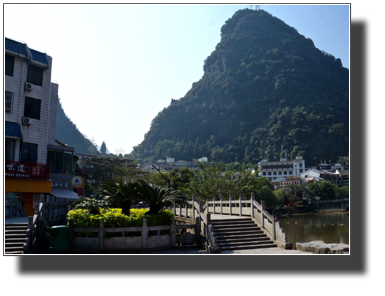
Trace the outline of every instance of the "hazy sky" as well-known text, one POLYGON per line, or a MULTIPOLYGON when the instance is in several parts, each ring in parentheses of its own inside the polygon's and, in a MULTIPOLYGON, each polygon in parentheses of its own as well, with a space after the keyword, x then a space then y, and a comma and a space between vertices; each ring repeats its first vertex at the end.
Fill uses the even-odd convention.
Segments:
MULTIPOLYGON (((65 112, 83 134, 95 141, 99 147, 104 140, 109 151, 113 153, 118 149, 123 149, 127 154, 144 139, 144 134, 149 130, 152 120, 162 109, 170 104, 171 98, 178 99, 184 96, 194 83, 203 76, 203 62, 220 41, 220 29, 229 18, 239 9, 250 8, 250 5, 179 5, 87 4, 4 4, 4 35, 9 38, 27 43, 29 47, 46 53, 53 58, 52 81, 59 83, 59 95, 65 112)), ((350 18, 348 5, 260 5, 260 8, 279 18, 289 25, 297 29, 299 33, 313 40, 315 46, 342 60, 343 66, 349 68, 349 26, 350 18)))

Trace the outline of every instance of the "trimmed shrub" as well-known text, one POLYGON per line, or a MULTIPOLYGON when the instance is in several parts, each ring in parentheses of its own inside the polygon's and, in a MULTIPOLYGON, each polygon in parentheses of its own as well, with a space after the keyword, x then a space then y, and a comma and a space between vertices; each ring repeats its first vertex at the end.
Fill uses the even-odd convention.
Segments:
MULTIPOLYGON (((99 228, 99 219, 104 219, 104 225, 106 228, 129 227, 141 227, 143 218, 147 218, 147 226, 171 225, 171 219, 174 215, 172 211, 164 210, 155 215, 148 215, 148 209, 130 209, 130 216, 122 214, 122 209, 118 208, 112 208, 110 209, 100 209, 100 214, 91 214, 85 209, 77 209, 69 211, 67 215, 68 220, 72 219, 74 223, 74 227, 92 227, 99 228)), ((87 236, 94 237, 98 235, 95 233, 87 233, 87 236)), ((86 233, 78 233, 78 236, 84 236, 86 233)))

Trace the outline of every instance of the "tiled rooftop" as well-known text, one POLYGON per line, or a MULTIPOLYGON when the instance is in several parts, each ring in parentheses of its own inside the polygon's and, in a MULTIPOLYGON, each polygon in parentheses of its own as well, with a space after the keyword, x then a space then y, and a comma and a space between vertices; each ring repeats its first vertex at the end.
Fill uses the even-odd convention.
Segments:
POLYGON ((5 49, 19 53, 25 55, 27 55, 27 50, 26 52, 25 44, 23 44, 19 42, 12 40, 8 38, 5 38, 5 49))
MULTIPOLYGON (((21 43, 10 39, 9 38, 5 38, 5 49, 27 56, 26 44, 21 43)), ((31 49, 30 50, 32 55, 32 59, 39 62, 46 64, 48 64, 48 62, 45 54, 35 50, 31 49)))
POLYGON ((48 64, 48 62, 46 58, 46 55, 45 54, 32 49, 30 49, 32 54, 33 59, 37 61, 41 62, 45 64, 48 64))
POLYGON ((18 137, 21 138, 21 134, 20 127, 17 123, 11 122, 7 122, 6 120, 5 125, 5 135, 8 136, 18 137))

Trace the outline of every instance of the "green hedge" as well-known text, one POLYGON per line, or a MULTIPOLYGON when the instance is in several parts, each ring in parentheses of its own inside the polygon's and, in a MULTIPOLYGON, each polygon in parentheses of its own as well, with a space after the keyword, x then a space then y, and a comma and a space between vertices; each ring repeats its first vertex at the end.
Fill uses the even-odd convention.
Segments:
POLYGON ((74 223, 74 227, 99 227, 99 220, 104 218, 104 225, 106 228, 127 227, 142 227, 142 218, 147 218, 147 226, 171 225, 171 219, 174 215, 172 211, 167 210, 161 211, 155 215, 147 215, 148 209, 130 209, 130 216, 122 214, 122 209, 118 208, 111 208, 109 209, 102 209, 99 215, 90 214, 84 209, 78 209, 69 211, 67 215, 68 219, 72 219, 74 223))

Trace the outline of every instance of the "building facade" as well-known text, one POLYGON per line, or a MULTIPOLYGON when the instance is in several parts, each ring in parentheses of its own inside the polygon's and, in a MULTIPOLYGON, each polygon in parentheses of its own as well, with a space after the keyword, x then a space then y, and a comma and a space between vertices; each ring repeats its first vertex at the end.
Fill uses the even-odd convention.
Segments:
POLYGON ((285 177, 285 178, 289 177, 298 176, 305 171, 305 160, 303 160, 302 156, 297 156, 295 160, 288 161, 286 158, 281 158, 280 161, 269 161, 265 159, 258 163, 259 173, 259 177, 265 177, 272 181, 275 179, 285 177))
POLYGON ((180 168, 187 167, 191 169, 198 169, 199 167, 199 163, 202 162, 206 162, 207 164, 208 160, 207 157, 203 157, 199 159, 194 159, 191 161, 187 161, 181 160, 175 161, 175 158, 168 158, 165 160, 160 159, 156 161, 156 163, 140 165, 139 169, 152 172, 154 169, 155 171, 154 166, 158 169, 168 172, 176 168, 180 168))
POLYGON ((52 182, 50 172, 50 167, 47 163, 48 145, 55 145, 57 102, 58 104, 58 84, 51 82, 52 58, 46 54, 29 48, 26 44, 5 38, 5 75, 4 79, 5 91, 4 97, 5 103, 5 194, 20 203, 25 215, 29 216, 34 214, 34 203, 40 201, 42 195, 51 194, 52 182))

